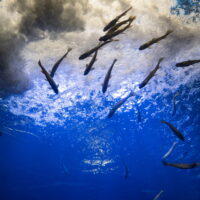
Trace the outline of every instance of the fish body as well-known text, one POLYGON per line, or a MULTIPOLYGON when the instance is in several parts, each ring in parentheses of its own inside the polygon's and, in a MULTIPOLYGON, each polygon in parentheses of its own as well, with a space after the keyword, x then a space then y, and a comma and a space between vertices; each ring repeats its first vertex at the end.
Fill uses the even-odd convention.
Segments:
POLYGON ((136 20, 136 16, 132 16, 127 19, 123 21, 118 23, 109 30, 106 34, 106 35, 110 34, 114 32, 118 29, 123 25, 129 22, 134 20, 135 18, 136 20))
POLYGON ((161 123, 163 123, 167 125, 179 139, 184 140, 184 136, 182 134, 178 129, 168 122, 163 120, 161 120, 161 123))
POLYGON ((142 120, 141 113, 138 105, 136 103, 137 115, 138 122, 141 122, 142 120))
POLYGON ((176 97, 180 95, 180 93, 178 91, 173 97, 172 103, 173 105, 172 115, 173 117, 176 113, 176 97))
POLYGON ((55 93, 58 94, 59 93, 58 88, 58 87, 53 79, 47 71, 42 65, 39 59, 38 63, 41 69, 43 74, 45 75, 47 80, 55 93))
POLYGON ((166 159, 173 151, 175 147, 177 144, 177 142, 174 142, 170 148, 167 152, 162 158, 162 159, 166 159))
POLYGON ((190 169, 194 168, 198 166, 200 166, 200 163, 193 163, 189 164, 185 163, 169 163, 165 161, 163 161, 163 164, 167 166, 170 166, 182 169, 190 169))
POLYGON ((164 191, 162 189, 154 198, 153 200, 155 200, 159 199, 161 195, 164 191))
POLYGON ((165 58, 160 58, 156 66, 149 74, 145 79, 139 86, 140 89, 144 87, 150 80, 155 74, 160 67, 160 65, 161 61, 165 58))
POLYGON ((144 44, 139 47, 139 50, 143 50, 160 41, 161 40, 165 39, 169 34, 173 32, 172 30, 168 30, 163 36, 156 38, 154 38, 148 42, 144 44))
POLYGON ((114 105, 110 111, 108 115, 108 118, 111 118, 113 116, 117 109, 121 107, 128 99, 134 95, 133 91, 131 91, 128 95, 128 96, 124 98, 114 105))
POLYGON ((63 60, 68 54, 72 49, 73 48, 69 48, 65 54, 56 62, 52 68, 50 75, 53 79, 54 75, 60 64, 63 60))
POLYGON ((129 176, 129 170, 127 164, 126 165, 125 161, 122 160, 122 161, 124 168, 124 177, 126 180, 129 176))
POLYGON ((84 72, 84 75, 87 75, 90 71, 91 70, 93 65, 97 59, 96 60, 98 50, 96 50, 94 55, 89 64, 86 65, 86 68, 84 72))
POLYGON ((106 41, 102 43, 101 43, 92 49, 86 52, 79 57, 79 60, 85 59, 86 58, 96 51, 103 46, 113 41, 114 40, 110 40, 106 41))
POLYGON ((176 67, 186 67, 200 62, 200 59, 196 60, 190 60, 182 62, 176 64, 176 67))
POLYGON ((108 71, 106 75, 103 83, 102 92, 105 93, 108 87, 109 80, 111 77, 111 73, 115 63, 116 63, 117 59, 114 59, 114 60, 108 71))
POLYGON ((112 20, 105 26, 103 30, 104 32, 108 30, 116 24, 120 18, 124 16, 131 8, 132 10, 132 7, 129 8, 121 14, 116 17, 112 20))
POLYGON ((120 34, 130 27, 130 26, 132 22, 133 21, 129 21, 129 22, 125 27, 114 32, 112 32, 109 34, 107 34, 99 38, 99 41, 104 41, 104 42, 111 39, 116 36, 120 34))

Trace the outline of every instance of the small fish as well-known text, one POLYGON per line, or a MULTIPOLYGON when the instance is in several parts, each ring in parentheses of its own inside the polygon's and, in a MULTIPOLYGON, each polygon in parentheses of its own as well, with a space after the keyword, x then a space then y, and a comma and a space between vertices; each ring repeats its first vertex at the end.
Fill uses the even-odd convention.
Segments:
POLYGON ((86 58, 96 51, 103 46, 115 40, 109 40, 107 41, 106 41, 97 45, 97 46, 90 50, 86 52, 79 57, 79 60, 85 59, 86 58))
POLYGON ((200 62, 200 58, 199 60, 190 60, 182 62, 176 64, 176 67, 186 67, 200 62))
POLYGON ((96 60, 98 50, 96 50, 94 55, 89 64, 86 65, 86 68, 84 72, 84 75, 87 75, 90 71, 91 70, 93 65, 97 59, 96 60))
POLYGON ((138 122, 141 122, 142 120, 140 110, 138 105, 136 103, 137 115, 138 122))
POLYGON ((119 107, 123 105, 128 99, 134 95, 134 93, 132 90, 128 95, 128 96, 124 98, 114 105, 110 111, 108 115, 108 118, 111 118, 119 107))
POLYGON ((176 113, 176 97, 180 95, 180 93, 178 91, 173 97, 172 103, 173 105, 172 115, 173 117, 176 113))
POLYGON ((163 36, 156 38, 154 38, 148 42, 144 44, 139 47, 139 50, 143 50, 160 41, 161 40, 165 39, 169 34, 173 32, 172 30, 168 30, 163 36))
POLYGON ((200 163, 193 163, 189 164, 183 163, 169 163, 165 161, 162 161, 164 165, 169 166, 170 166, 182 169, 190 169, 194 168, 198 166, 200 166, 200 163))
POLYGON ((162 159, 166 159, 173 151, 175 147, 177 144, 177 142, 174 142, 170 148, 167 152, 162 158, 162 159))
POLYGON ((160 198, 161 194, 165 191, 161 190, 154 198, 153 200, 158 200, 156 199, 160 198))
POLYGON ((47 80, 55 93, 58 94, 59 93, 58 88, 58 87, 53 79, 47 71, 42 65, 39 59, 38 64, 39 65, 41 69, 43 74, 45 75, 47 80))
POLYGON ((69 48, 65 54, 56 62, 52 68, 50 75, 53 79, 55 73, 63 59, 65 58, 72 49, 73 48, 69 48))
POLYGON ((106 34, 106 35, 110 34, 114 32, 118 29, 123 25, 127 23, 136 19, 136 16, 130 16, 129 18, 123 21, 118 23, 109 30, 106 34))
POLYGON ((156 66, 149 74, 145 79, 139 86, 140 89, 144 87, 155 74, 160 67, 160 65, 161 61, 165 58, 161 57, 163 58, 160 58, 156 66))
POLYGON ((63 160, 62 162, 63 174, 64 172, 65 176, 69 176, 70 175, 69 171, 64 162, 63 160))
POLYGON ((99 38, 99 41, 104 41, 104 42, 111 39, 116 36, 122 33, 127 29, 129 28, 133 20, 131 21, 129 21, 129 22, 125 27, 114 32, 112 32, 109 34, 107 34, 99 38))
POLYGON ((127 165, 123 159, 122 162, 124 169, 124 177, 126 180, 129 176, 129 170, 127 165))
POLYGON ((184 137, 180 131, 171 124, 169 122, 162 120, 161 119, 161 123, 163 123, 167 125, 168 125, 168 126, 174 133, 179 139, 184 140, 184 137))
POLYGON ((104 32, 108 30, 116 24, 120 18, 124 16, 128 11, 132 9, 132 7, 129 8, 121 14, 116 17, 105 26, 103 30, 104 32))
POLYGON ((104 86, 102 88, 102 92, 105 93, 108 87, 108 83, 110 78, 111 78, 111 73, 115 63, 116 63, 117 59, 114 59, 114 60, 106 75, 102 86, 104 86))

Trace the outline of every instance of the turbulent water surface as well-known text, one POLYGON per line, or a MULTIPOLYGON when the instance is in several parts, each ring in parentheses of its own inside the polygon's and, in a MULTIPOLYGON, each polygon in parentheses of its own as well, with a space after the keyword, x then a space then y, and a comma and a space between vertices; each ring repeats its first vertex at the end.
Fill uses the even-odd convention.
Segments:
POLYGON ((170 199, 193 200, 200 200, 200 167, 184 170, 163 165, 161 159, 175 141, 177 144, 167 161, 174 163, 200 163, 200 114, 200 63, 183 68, 176 68, 175 64, 182 61, 200 59, 200 34, 200 0, 117 0, 4 0, 0 0, 0 131, 0 199, 5 200, 47 200, 61 199, 76 200, 82 199, 93 200, 126 200, 138 199, 142 200, 153 199, 161 190, 165 191, 158 198, 164 200, 170 199), (131 15, 136 17, 131 28, 115 38, 120 41, 114 41, 108 44, 98 51, 97 60, 94 65, 94 69, 87 76, 83 75, 86 66, 92 57, 82 60, 78 59, 81 54, 97 45, 99 37, 103 35, 103 27, 112 19, 132 5, 132 8, 123 19, 131 15), (54 94, 38 65, 39 58, 49 72, 55 62, 66 52, 68 48, 72 49, 57 70, 54 78, 59 90, 59 95, 54 94), (114 104, 128 95, 130 91, 134 91, 134 96, 128 99, 126 103, 108 120, 107 115, 114 104), (174 30, 167 38, 142 51, 138 49, 145 42, 165 34, 167 30, 174 30), (139 85, 153 69, 161 57, 164 57, 156 74, 143 89, 139 89, 139 85), (106 73, 115 58, 117 58, 106 93, 102 94, 102 85, 106 73), (165 124, 160 123, 161 120, 169 121, 183 133, 185 141, 179 140, 165 124))

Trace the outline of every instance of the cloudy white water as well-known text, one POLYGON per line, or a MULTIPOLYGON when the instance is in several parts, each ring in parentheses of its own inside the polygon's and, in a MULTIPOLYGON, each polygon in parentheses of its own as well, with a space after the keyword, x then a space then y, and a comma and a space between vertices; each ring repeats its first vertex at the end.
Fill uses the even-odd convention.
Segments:
MULTIPOLYGON (((182 85, 188 85, 199 78, 200 69, 198 65, 185 68, 176 68, 174 63, 192 59, 199 59, 199 43, 200 39, 199 30, 200 26, 199 19, 193 12, 186 16, 181 8, 178 16, 171 13, 171 8, 177 5, 175 0, 142 0, 122 0, 118 1, 102 0, 2 0, 0 6, 0 85, 1 103, 16 115, 23 115, 31 117, 38 123, 44 123, 48 122, 62 124, 72 112, 83 117, 96 116, 103 118, 107 115, 109 108, 104 106, 103 102, 105 98, 110 101, 123 97, 131 90, 141 97, 137 100, 139 104, 157 94, 167 95, 174 92, 182 85), (120 40, 107 45, 100 50, 93 70, 86 76, 82 76, 86 65, 92 57, 81 61, 77 58, 83 53, 98 44, 98 38, 103 35, 103 27, 112 19, 130 6, 134 7, 125 17, 132 15, 137 17, 132 27, 123 34, 115 38, 120 40), (54 63, 66 52, 69 47, 73 49, 62 63, 55 75, 55 80, 59 85, 60 95, 54 94, 37 64, 39 58, 49 71, 54 63), (166 57, 156 75, 147 86, 139 91, 138 85, 155 66, 160 57, 166 57), (138 50, 139 46, 155 37, 161 36, 169 29, 174 31, 168 38, 143 51, 138 50), (101 87, 104 77, 114 58, 118 60, 113 70, 109 88, 105 96, 101 93, 101 87), (89 114, 87 110, 79 110, 76 106, 87 102, 93 104, 89 114)), ((127 108, 131 108, 131 103, 128 104, 127 108)))

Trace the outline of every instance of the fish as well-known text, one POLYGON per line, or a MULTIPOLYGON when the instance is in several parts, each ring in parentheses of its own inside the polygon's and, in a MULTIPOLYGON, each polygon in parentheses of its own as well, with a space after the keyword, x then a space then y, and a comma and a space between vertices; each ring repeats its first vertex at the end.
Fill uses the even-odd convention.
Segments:
POLYGON ((79 57, 79 60, 85 59, 86 58, 96 51, 103 46, 115 40, 109 40, 107 41, 106 41, 97 45, 97 46, 90 50, 86 52, 79 57))
POLYGON ((126 180, 129 176, 129 170, 127 165, 123 159, 122 162, 122 163, 124 167, 124 177, 126 180))
POLYGON ((200 62, 200 59, 196 60, 190 60, 178 63, 176 63, 176 67, 186 67, 200 62))
POLYGON ((72 49, 73 48, 68 48, 67 52, 56 62, 52 68, 51 73, 50 71, 50 75, 53 79, 55 73, 63 59, 65 58, 72 49))
POLYGON ((144 87, 150 80, 155 74, 160 67, 160 64, 164 58, 162 58, 164 57, 160 58, 156 66, 149 74, 142 82, 143 83, 139 84, 139 87, 140 89, 144 87))
POLYGON ((139 50, 143 50, 149 47, 154 44, 159 42, 160 41, 164 39, 170 34, 173 32, 172 30, 168 30, 163 36, 156 38, 154 38, 148 42, 145 43, 139 47, 139 50))
POLYGON ((98 50, 96 50, 94 55, 89 64, 86 65, 86 68, 84 72, 84 75, 87 75, 90 71, 91 69, 92 71, 92 67, 95 62, 97 59, 96 60, 98 50))
POLYGON ((107 24, 103 29, 104 32, 108 30, 116 24, 120 18, 124 16, 128 11, 132 9, 132 7, 131 7, 126 10, 121 14, 116 17, 107 24))
POLYGON ((126 97, 122 99, 112 107, 108 115, 108 118, 111 118, 117 110, 118 109, 131 97, 135 94, 134 93, 132 90, 128 95, 127 97, 126 95, 126 97))
POLYGON ((161 194, 165 191, 161 190, 154 198, 153 200, 158 200, 156 199, 160 198, 161 194))
POLYGON ((163 123, 167 125, 168 125, 168 126, 180 140, 184 140, 185 139, 182 133, 176 128, 171 124, 169 122, 162 120, 161 119, 161 123, 163 123))
POLYGON ((137 115, 138 122, 141 122, 142 120, 140 110, 138 105, 136 103, 137 115))
POLYGON ((114 26, 106 33, 107 35, 112 33, 116 31, 118 29, 123 25, 127 23, 136 19, 136 16, 130 16, 129 18, 123 21, 118 23, 114 26))
POLYGON ((107 34, 99 38, 99 41, 104 41, 104 42, 111 39, 116 36, 122 33, 127 29, 129 28, 133 20, 131 21, 129 21, 129 22, 125 27, 114 32, 112 32, 109 34, 107 34))
POLYGON ((173 97, 172 103, 173 105, 172 111, 172 115, 173 117, 176 113, 176 97, 180 95, 180 94, 178 91, 173 97))
POLYGON ((181 169, 190 169, 194 168, 198 166, 200 166, 200 163, 193 163, 189 164, 185 163, 169 163, 165 161, 162 161, 165 166, 170 166, 175 167, 181 169))
POLYGON ((57 94, 59 93, 58 89, 58 85, 56 85, 55 81, 53 79, 47 71, 42 65, 40 60, 39 59, 38 64, 40 67, 42 71, 42 72, 46 77, 46 78, 54 92, 57 94))
POLYGON ((70 175, 69 171, 64 162, 65 161, 62 161, 62 165, 63 173, 66 175, 64 176, 69 176, 70 175))
POLYGON ((162 159, 166 159, 173 151, 175 147, 177 144, 177 142, 174 142, 170 148, 167 152, 168 153, 164 153, 166 154, 162 157, 162 159))
POLYGON ((114 60, 107 73, 105 77, 104 81, 102 85, 102 92, 105 93, 108 87, 108 83, 110 78, 111 78, 111 73, 115 63, 116 63, 117 59, 114 59, 114 60))
POLYGON ((0 136, 4 135, 3 134, 2 130, 1 132, 0 130, 0 136))

